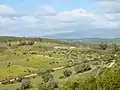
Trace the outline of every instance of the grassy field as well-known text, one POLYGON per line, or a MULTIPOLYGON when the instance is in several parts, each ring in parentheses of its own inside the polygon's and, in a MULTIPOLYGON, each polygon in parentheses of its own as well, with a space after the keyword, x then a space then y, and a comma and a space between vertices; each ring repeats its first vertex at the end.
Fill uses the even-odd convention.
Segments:
MULTIPOLYGON (((84 48, 81 48, 81 45, 76 47, 77 46, 73 46, 70 44, 61 42, 54 40, 45 39, 42 41, 38 39, 32 40, 34 41, 34 44, 32 45, 24 44, 26 45, 20 45, 16 43, 21 43, 20 38, 14 39, 11 36, 11 41, 7 40, 7 42, 1 41, 0 46, 0 80, 3 80, 18 77, 23 77, 23 76, 32 74, 36 72, 38 72, 44 69, 51 69, 64 66, 66 68, 59 69, 61 70, 56 70, 53 72, 51 72, 51 73, 56 81, 58 82, 58 86, 61 88, 67 84, 65 83, 77 81, 82 82, 79 80, 83 79, 83 82, 86 78, 87 77, 91 77, 95 73, 95 74, 95 76, 97 72, 92 72, 99 69, 97 68, 102 69, 103 67, 107 67, 111 62, 111 60, 116 59, 117 63, 119 63, 119 58, 120 56, 118 51, 117 54, 117 58, 114 58, 114 54, 108 50, 104 50, 91 48, 88 46, 84 46, 84 48), (84 70, 84 72, 79 72, 77 75, 75 67, 82 65, 85 67, 81 67, 78 69, 86 68, 90 67, 92 69, 88 70, 84 70), (72 72, 70 76, 65 76, 63 72, 66 70, 70 71, 72 72), (56 49, 57 45, 59 47, 64 47, 64 49, 62 48, 56 49), (71 46, 76 48, 74 48, 70 49, 71 46), (9 42, 9 46, 8 44, 9 42)), ((32 78, 30 79, 32 87, 30 90, 39 90, 38 88, 40 83, 43 82, 44 82, 42 78, 39 75, 34 78, 32 78)), ((15 83, 11 84, 0 85, 0 90, 16 90, 16 89, 21 87, 21 82, 13 82, 15 83)), ((24 39, 24 41, 29 41, 32 39, 28 38, 30 39, 24 39)), ((60 90, 65 90, 63 89, 62 89, 60 90)))

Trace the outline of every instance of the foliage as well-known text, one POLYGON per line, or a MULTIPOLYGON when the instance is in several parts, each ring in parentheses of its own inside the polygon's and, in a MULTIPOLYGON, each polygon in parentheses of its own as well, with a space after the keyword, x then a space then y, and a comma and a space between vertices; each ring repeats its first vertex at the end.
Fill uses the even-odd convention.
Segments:
POLYGON ((21 85, 21 89, 24 90, 32 87, 31 86, 30 78, 25 78, 24 80, 23 78, 21 85))
POLYGON ((99 87, 106 90, 119 90, 120 88, 120 67, 118 66, 116 67, 112 69, 111 69, 105 73, 99 78, 97 82, 98 82, 99 87))
POLYGON ((105 50, 107 48, 107 44, 104 44, 102 41, 99 46, 101 48, 99 49, 105 50))
POLYGON ((120 50, 118 46, 119 45, 114 44, 113 43, 111 49, 113 50, 111 51, 114 55, 116 53, 120 50))
POLYGON ((91 68, 88 64, 84 64, 83 62, 83 64, 75 66, 75 68, 76 74, 81 73, 85 71, 91 70, 91 68))
POLYGON ((65 77, 67 77, 71 75, 73 73, 69 70, 64 70, 63 73, 65 77))
POLYGON ((42 73, 42 78, 46 84, 47 81, 48 83, 48 81, 53 79, 53 75, 48 72, 47 72, 43 74, 42 73))
POLYGON ((53 79, 51 79, 46 83, 45 88, 48 90, 55 90, 53 89, 58 88, 58 82, 57 82, 53 79))

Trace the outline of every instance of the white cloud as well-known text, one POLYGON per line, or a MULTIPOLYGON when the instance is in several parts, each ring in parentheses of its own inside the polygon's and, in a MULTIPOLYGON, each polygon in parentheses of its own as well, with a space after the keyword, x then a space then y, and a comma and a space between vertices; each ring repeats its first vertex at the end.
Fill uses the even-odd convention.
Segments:
POLYGON ((106 21, 106 22, 109 26, 110 27, 111 27, 119 29, 120 27, 120 0, 96 0, 101 2, 99 2, 102 8, 101 10, 102 12, 100 13, 103 13, 103 17, 101 18, 105 19, 102 21, 106 21))
POLYGON ((101 1, 100 2, 100 3, 102 7, 102 11, 104 11, 106 13, 120 13, 120 0, 103 0, 101 1))
POLYGON ((56 10, 49 6, 44 6, 40 7, 34 12, 30 14, 26 15, 19 16, 16 14, 17 12, 11 8, 4 5, 0 5, 0 35, 5 35, 6 32, 6 35, 17 35, 22 36, 20 35, 29 36, 42 36, 42 35, 58 33, 63 32, 80 31, 82 31, 82 33, 85 29, 85 34, 87 30, 89 30, 97 28, 115 28, 119 26, 119 21, 115 22, 111 21, 109 21, 114 19, 114 17, 113 16, 105 14, 101 15, 98 15, 94 13, 86 11, 86 10, 79 8, 81 9, 75 9, 67 11, 57 12, 56 10))
POLYGON ((15 11, 11 8, 4 5, 0 5, 0 15, 6 15, 15 14, 15 11))
POLYGON ((51 6, 40 6, 42 7, 37 7, 39 8, 35 11, 37 12, 34 12, 34 15, 39 16, 48 16, 56 14, 55 8, 54 10, 51 6))

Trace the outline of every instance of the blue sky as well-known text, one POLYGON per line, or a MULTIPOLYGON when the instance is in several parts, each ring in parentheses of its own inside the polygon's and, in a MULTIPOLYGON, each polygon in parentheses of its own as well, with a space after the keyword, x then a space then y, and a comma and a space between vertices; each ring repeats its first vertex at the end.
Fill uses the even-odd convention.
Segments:
POLYGON ((38 6, 49 5, 60 11, 69 10, 76 8, 83 8, 87 10, 94 11, 98 8, 96 4, 93 0, 0 0, 0 4, 4 4, 13 8, 17 11, 20 11, 22 13, 26 13, 31 12, 31 11, 36 9, 38 6))
POLYGON ((119 34, 117 33, 120 27, 120 1, 118 0, 105 0, 101 1, 97 0, 0 0, 0 35, 4 35, 21 36, 37 36, 52 35, 62 33, 74 32, 78 32, 84 36, 94 35, 97 37, 98 34, 101 37, 118 37, 119 34), (85 33, 88 32, 90 33, 85 33))

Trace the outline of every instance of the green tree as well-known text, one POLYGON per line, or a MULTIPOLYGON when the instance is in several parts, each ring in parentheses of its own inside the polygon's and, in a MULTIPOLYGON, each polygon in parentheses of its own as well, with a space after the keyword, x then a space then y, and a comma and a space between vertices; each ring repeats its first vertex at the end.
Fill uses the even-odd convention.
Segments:
POLYGON ((64 70, 63 73, 65 77, 67 77, 71 75, 73 73, 69 70, 64 70))
POLYGON ((45 83, 52 79, 53 79, 53 75, 48 72, 47 72, 43 74, 42 75, 42 79, 43 79, 45 83))
POLYGON ((76 74, 81 73, 85 71, 91 70, 91 68, 88 64, 84 64, 84 63, 80 65, 77 65, 75 68, 76 74))
POLYGON ((47 90, 55 90, 53 89, 58 88, 58 81, 57 83, 54 79, 50 79, 46 84, 46 86, 45 86, 47 90))
POLYGON ((99 49, 106 50, 107 46, 107 44, 104 44, 102 41, 99 46, 101 48, 99 49))
POLYGON ((24 78, 22 81, 21 86, 21 90, 23 90, 31 88, 31 85, 30 78, 24 78))

